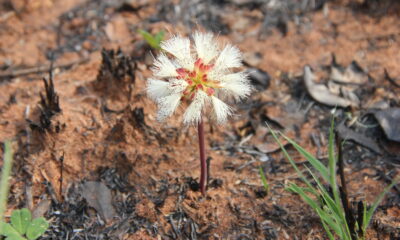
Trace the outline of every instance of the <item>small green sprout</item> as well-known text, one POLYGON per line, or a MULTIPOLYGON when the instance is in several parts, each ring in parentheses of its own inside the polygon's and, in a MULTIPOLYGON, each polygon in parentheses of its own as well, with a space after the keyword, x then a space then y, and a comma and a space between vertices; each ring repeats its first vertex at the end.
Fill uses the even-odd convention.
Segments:
POLYGON ((269 189, 269 185, 265 176, 263 168, 260 165, 259 170, 259 172, 261 180, 266 192, 267 192, 268 195, 269 189))
POLYGON ((161 50, 160 44, 164 37, 165 32, 163 31, 158 32, 157 34, 153 35, 145 30, 139 29, 138 31, 139 33, 145 40, 150 46, 152 48, 156 50, 161 50))
POLYGON ((38 238, 48 229, 49 225, 45 218, 41 217, 32 220, 31 212, 28 209, 24 208, 22 209, 13 211, 11 217, 10 223, 0 222, 0 229, 2 229, 0 234, 6 237, 6 240, 34 240, 38 238))

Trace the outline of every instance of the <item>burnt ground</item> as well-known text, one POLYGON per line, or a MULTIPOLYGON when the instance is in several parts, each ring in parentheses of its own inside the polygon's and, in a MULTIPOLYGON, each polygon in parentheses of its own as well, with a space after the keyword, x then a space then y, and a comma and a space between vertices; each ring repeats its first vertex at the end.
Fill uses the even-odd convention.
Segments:
MULTIPOLYGON (((350 198, 355 202, 362 200, 372 203, 377 194, 398 175, 400 162, 398 130, 389 127, 399 123, 397 116, 385 127, 377 119, 389 109, 400 108, 400 54, 399 2, 393 0, 323 1, 258 1, 254 0, 188 1, 169 0, 153 1, 40 0, 36 1, 6 0, 0 3, 0 140, 13 139, 14 163, 8 214, 15 208, 29 207, 37 217, 44 215, 50 222, 51 227, 41 239, 326 239, 318 218, 299 197, 284 190, 289 181, 298 181, 296 174, 274 142, 264 122, 282 131, 325 162, 327 155, 327 134, 333 114, 340 134, 349 140, 344 145, 345 170, 350 198), (237 113, 226 126, 215 126, 206 120, 206 135, 208 154, 210 158, 210 177, 207 197, 202 197, 198 187, 199 167, 196 128, 181 126, 181 112, 165 123, 155 121, 156 107, 144 94, 145 80, 151 76, 151 50, 138 32, 139 28, 154 33, 164 29, 167 37, 177 33, 188 36, 194 28, 215 32, 221 42, 228 41, 238 46, 244 53, 246 68, 257 69, 259 74, 252 79, 257 90, 247 101, 236 105, 237 113), (311 97, 303 81, 303 68, 307 65, 311 66, 320 83, 333 83, 328 79, 337 68, 352 87, 340 88, 341 93, 348 91, 354 105, 335 108, 311 97), (263 169, 270 185, 268 194, 263 188, 258 174, 259 166, 263 169)), ((389 192, 377 211, 367 234, 367 239, 400 239, 400 185, 389 192)), ((289 145, 288 149, 298 163, 305 162, 289 145)))

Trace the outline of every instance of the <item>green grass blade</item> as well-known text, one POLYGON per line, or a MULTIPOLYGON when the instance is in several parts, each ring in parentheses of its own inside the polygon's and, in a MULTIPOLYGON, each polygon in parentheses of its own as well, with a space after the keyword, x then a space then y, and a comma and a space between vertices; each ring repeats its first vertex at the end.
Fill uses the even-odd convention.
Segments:
POLYGON ((320 208, 318 203, 316 201, 312 199, 304 192, 302 188, 301 188, 295 184, 290 184, 290 188, 295 192, 300 195, 307 204, 311 206, 314 210, 320 208))
POLYGON ((285 156, 288 160, 289 162, 295 170, 304 183, 309 187, 312 192, 313 190, 313 194, 318 195, 318 193, 314 190, 312 185, 311 184, 304 175, 299 169, 294 161, 290 156, 281 142, 275 132, 268 124, 267 122, 266 124, 270 131, 273 137, 280 147, 285 156))
POLYGON ((307 169, 314 180, 317 184, 318 188, 319 189, 321 193, 320 195, 323 199, 327 205, 332 211, 338 219, 338 222, 343 223, 345 223, 346 222, 343 222, 344 216, 342 208, 341 210, 341 205, 336 205, 336 203, 332 198, 328 192, 324 187, 322 184, 312 171, 308 168, 307 169))
POLYGON ((324 229, 328 236, 330 240, 335 240, 335 239, 329 228, 324 221, 321 221, 324 229))
POLYGON ((158 46, 159 46, 161 42, 164 38, 165 32, 162 30, 156 34, 155 37, 156 42, 157 40, 158 46))
POLYGON ((322 222, 325 222, 340 238, 341 239, 347 239, 344 234, 342 230, 338 225, 333 219, 330 214, 329 214, 325 211, 321 209, 316 209, 316 211, 320 217, 322 222))
POLYGON ((367 219, 367 205, 365 201, 363 205, 364 206, 363 217, 363 225, 359 227, 361 228, 364 235, 365 237, 366 231, 365 233, 367 226, 368 228, 367 219))
MULTIPOLYGON (((334 118, 332 118, 331 125, 329 132, 328 151, 329 166, 330 178, 329 183, 332 189, 333 194, 334 198, 335 201, 338 206, 341 205, 341 201, 339 192, 336 179, 336 164, 337 162, 335 154, 335 150, 334 137, 335 137, 334 130, 334 118)), ((337 143, 340 144, 342 143, 337 143)))
POLYGON ((305 157, 308 162, 319 172, 326 182, 329 182, 329 172, 326 166, 325 166, 317 159, 311 154, 299 145, 297 143, 286 136, 282 134, 281 134, 299 153, 305 157))
POLYGON ((269 189, 269 185, 266 178, 263 170, 261 166, 259 168, 259 172, 262 183, 268 195, 269 189))
POLYGON ((374 202, 370 208, 367 212, 365 219, 363 228, 363 232, 366 232, 366 228, 367 228, 371 220, 374 213, 378 206, 381 202, 388 191, 395 185, 400 181, 400 177, 398 178, 397 178, 381 192, 374 202))
POLYGON ((139 33, 145 40, 150 46, 151 47, 155 49, 159 49, 160 48, 159 43, 155 37, 153 35, 146 31, 145 30, 139 29, 138 31, 139 33))
POLYGON ((309 197, 301 188, 294 184, 290 184, 292 185, 290 186, 293 190, 295 192, 300 195, 303 199, 319 216, 322 222, 325 222, 334 232, 338 233, 339 237, 343 235, 340 228, 337 225, 327 213, 322 209, 321 208, 317 202, 309 197))
POLYGON ((294 160, 290 156, 279 139, 276 133, 267 125, 271 132, 276 142, 278 143, 284 154, 301 179, 307 186, 306 188, 302 188, 295 184, 291 183, 286 189, 300 195, 303 200, 317 213, 330 240, 331 239, 335 239, 334 232, 340 239, 351 240, 343 208, 341 204, 336 177, 336 161, 334 143, 333 120, 330 132, 328 149, 329 153, 329 160, 328 167, 323 164, 320 160, 316 158, 310 153, 295 142, 281 133, 278 133, 286 140, 311 164, 313 171, 306 166, 305 166, 309 173, 317 184, 317 187, 314 187, 303 172, 298 168, 294 160), (330 184, 333 191, 333 197, 329 192, 325 187, 324 187, 322 181, 330 184), (322 198, 325 204, 321 205, 319 201, 322 198), (311 193, 318 200, 314 200, 310 196, 311 193))
MULTIPOLYGON (((306 193, 309 193, 316 197, 320 196, 319 195, 319 194, 315 189, 311 189, 307 187, 300 187, 297 185, 300 188, 306 193), (313 193, 317 192, 318 193, 317 195, 313 193)), ((290 187, 285 187, 285 190, 289 191, 297 193, 295 192, 297 191, 295 191, 289 186, 290 187)))
POLYGON ((344 210, 342 207, 341 203, 337 204, 328 192, 323 186, 319 180, 312 172, 309 168, 307 168, 310 174, 314 179, 317 184, 319 189, 321 192, 321 196, 325 202, 326 203, 326 207, 331 211, 331 215, 332 217, 340 228, 341 229, 340 233, 341 234, 337 233, 338 235, 342 234, 342 235, 346 234, 346 236, 350 236, 350 232, 347 224, 344 212, 344 210))
MULTIPOLYGON (((3 166, 0 185, 0 222, 4 221, 3 220, 4 214, 5 208, 6 210, 8 196, 9 188, 9 184, 8 180, 10 176, 12 167, 12 159, 13 155, 10 141, 6 141, 4 145, 4 151, 3 166)), ((2 226, 4 225, 0 225, 0 229, 2 226)), ((1 233, 1 228, 0 231, 1 233)))

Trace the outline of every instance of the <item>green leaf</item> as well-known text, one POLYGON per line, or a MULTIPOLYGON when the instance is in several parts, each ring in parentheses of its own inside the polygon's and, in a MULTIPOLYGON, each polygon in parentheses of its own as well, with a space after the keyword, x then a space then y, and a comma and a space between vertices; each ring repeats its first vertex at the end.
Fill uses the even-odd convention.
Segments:
POLYGON ((325 166, 317 159, 310 153, 300 146, 294 141, 282 134, 282 135, 298 152, 305 157, 308 162, 319 172, 324 179, 325 181, 329 182, 329 172, 326 166, 325 166))
POLYGON ((27 240, 19 234, 17 230, 13 228, 10 224, 2 222, 0 222, 0 227, 1 231, 0 234, 7 237, 7 239, 14 240, 27 240))
POLYGON ((155 40, 157 41, 158 45, 159 45, 164 38, 165 32, 163 31, 158 32, 155 36, 155 40))
POLYGON ((163 35, 157 36, 157 35, 161 33, 159 33, 155 36, 154 36, 148 32, 144 30, 140 29, 138 31, 139 33, 145 40, 150 46, 151 47, 155 49, 160 49, 160 43, 163 37, 164 33, 161 34, 163 35))
POLYGON ((261 166, 259 168, 259 172, 261 179, 263 185, 268 195, 269 189, 269 185, 266 178, 263 170, 261 166))
POLYGON ((41 236, 48 228, 49 227, 49 223, 42 217, 41 217, 33 220, 29 225, 27 229, 26 235, 29 240, 34 240, 41 236))
POLYGON ((14 229, 18 231, 21 235, 24 235, 26 232, 28 226, 32 219, 31 213, 28 209, 24 208, 20 210, 15 210, 12 212, 11 219, 11 223, 14 229))

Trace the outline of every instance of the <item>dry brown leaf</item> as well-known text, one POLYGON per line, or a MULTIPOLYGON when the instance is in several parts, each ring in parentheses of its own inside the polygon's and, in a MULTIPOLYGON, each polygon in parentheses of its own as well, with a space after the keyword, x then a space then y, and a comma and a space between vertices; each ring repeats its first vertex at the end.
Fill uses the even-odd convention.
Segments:
POLYGON ((82 184, 82 194, 90 206, 94 208, 106 222, 111 221, 116 214, 115 210, 112 204, 112 197, 110 189, 104 184, 101 182, 89 181, 82 184))
POLYGON ((307 90, 312 97, 317 101, 324 104, 331 106, 347 107, 350 106, 357 106, 357 103, 341 97, 337 95, 336 95, 329 91, 328 87, 323 84, 315 83, 314 81, 315 77, 311 70, 310 66, 305 66, 304 69, 304 80, 307 90))

